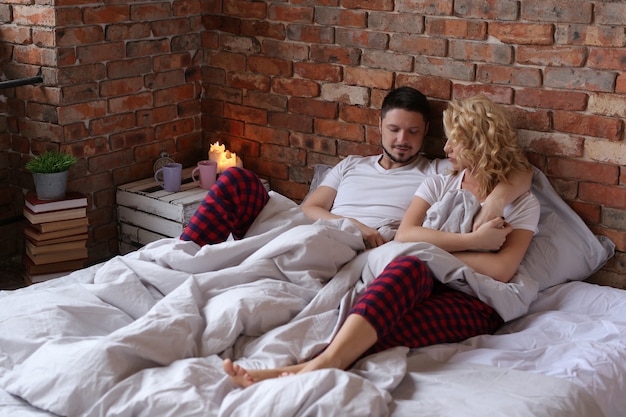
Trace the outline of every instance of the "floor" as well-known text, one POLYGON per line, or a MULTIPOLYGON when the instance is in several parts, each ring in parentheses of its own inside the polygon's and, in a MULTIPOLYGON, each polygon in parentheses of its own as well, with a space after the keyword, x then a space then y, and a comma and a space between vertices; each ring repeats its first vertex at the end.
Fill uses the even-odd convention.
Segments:
POLYGON ((12 257, 7 258, 1 257, 0 262, 0 290, 12 290, 26 286, 23 276, 23 268, 21 264, 21 256, 12 257))

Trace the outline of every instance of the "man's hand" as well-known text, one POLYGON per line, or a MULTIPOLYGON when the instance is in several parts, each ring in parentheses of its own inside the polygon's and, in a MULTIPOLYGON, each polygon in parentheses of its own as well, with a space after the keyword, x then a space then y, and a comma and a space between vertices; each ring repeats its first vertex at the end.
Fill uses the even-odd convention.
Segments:
POLYGON ((353 222, 357 226, 361 232, 366 249, 376 248, 376 247, 380 246, 386 242, 377 229, 372 228, 367 226, 355 219, 351 218, 349 220, 353 222))
POLYGON ((505 242, 508 235, 513 229, 508 223, 507 224, 501 216, 488 221, 480 226, 474 233, 476 236, 476 241, 479 245, 475 248, 476 250, 497 251, 500 249, 505 242))
POLYGON ((488 197, 483 204, 481 208, 474 218, 473 231, 477 231, 481 226, 490 220, 503 217, 503 211, 505 204, 500 200, 488 197))

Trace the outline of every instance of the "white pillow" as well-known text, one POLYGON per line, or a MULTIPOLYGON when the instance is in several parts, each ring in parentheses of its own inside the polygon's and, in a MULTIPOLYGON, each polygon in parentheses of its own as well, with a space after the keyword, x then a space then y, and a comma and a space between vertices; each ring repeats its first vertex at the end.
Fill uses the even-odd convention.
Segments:
MULTIPOLYGON (((604 236, 595 236, 574 210, 560 198, 544 174, 538 168, 533 167, 534 174, 531 190, 539 200, 541 204, 541 213, 538 227, 539 231, 534 237, 522 263, 529 275, 539 283, 539 291, 567 281, 580 281, 587 278, 602 267, 608 259, 614 255, 615 247, 614 243, 604 236)), ((320 184, 327 172, 333 167, 319 163, 315 168, 309 194, 320 184)))

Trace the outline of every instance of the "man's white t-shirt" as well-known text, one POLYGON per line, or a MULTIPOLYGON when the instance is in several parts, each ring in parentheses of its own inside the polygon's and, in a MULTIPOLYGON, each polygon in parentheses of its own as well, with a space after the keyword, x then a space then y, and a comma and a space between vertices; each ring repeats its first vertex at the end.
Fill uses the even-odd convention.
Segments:
POLYGON ((377 228, 381 226, 399 222, 402 218, 410 203, 416 190, 426 178, 442 173, 447 172, 450 167, 449 161, 441 159, 431 160, 421 156, 410 164, 402 167, 386 170, 378 162, 383 155, 367 156, 349 156, 340 162, 330 170, 320 185, 332 188, 337 191, 331 213, 341 216, 353 218, 370 227, 377 228))
MULTIPOLYGON (((505 221, 515 229, 531 230, 535 234, 538 230, 537 225, 539 220, 540 212, 540 204, 537 198, 530 192, 526 192, 511 203, 504 207, 503 214, 505 221)), ((415 193, 415 196, 420 197, 432 206, 432 205, 441 200, 448 191, 453 190, 460 189, 465 172, 455 175, 446 174, 433 176, 426 179, 421 185, 415 193)))

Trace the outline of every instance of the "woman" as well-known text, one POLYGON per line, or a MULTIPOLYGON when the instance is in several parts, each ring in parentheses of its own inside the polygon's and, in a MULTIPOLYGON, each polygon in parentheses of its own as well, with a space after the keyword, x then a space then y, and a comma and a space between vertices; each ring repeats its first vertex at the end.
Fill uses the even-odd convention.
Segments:
MULTIPOLYGON (((420 241, 429 242, 451 253, 476 271, 506 283, 514 276, 535 232, 539 217, 539 203, 532 194, 526 193, 504 208, 504 218, 497 218, 485 223, 473 232, 462 234, 429 229, 422 226, 428 209, 449 190, 466 189, 482 202, 490 192, 512 172, 528 170, 530 166, 516 140, 516 136, 503 110, 485 97, 479 96, 452 102, 444 113, 444 129, 448 139, 444 149, 452 165, 453 173, 428 178, 418 189, 401 223, 395 239, 403 242, 420 241)), ((476 335, 493 332, 504 322, 495 310, 477 298, 450 288, 437 281, 425 264, 416 257, 406 256, 393 260, 360 297, 335 337, 324 351, 308 362, 276 369, 260 370, 245 370, 228 359, 224 361, 224 370, 238 385, 243 386, 268 378, 326 368, 346 369, 362 355, 397 346, 415 348, 438 343, 457 342, 476 335)))

